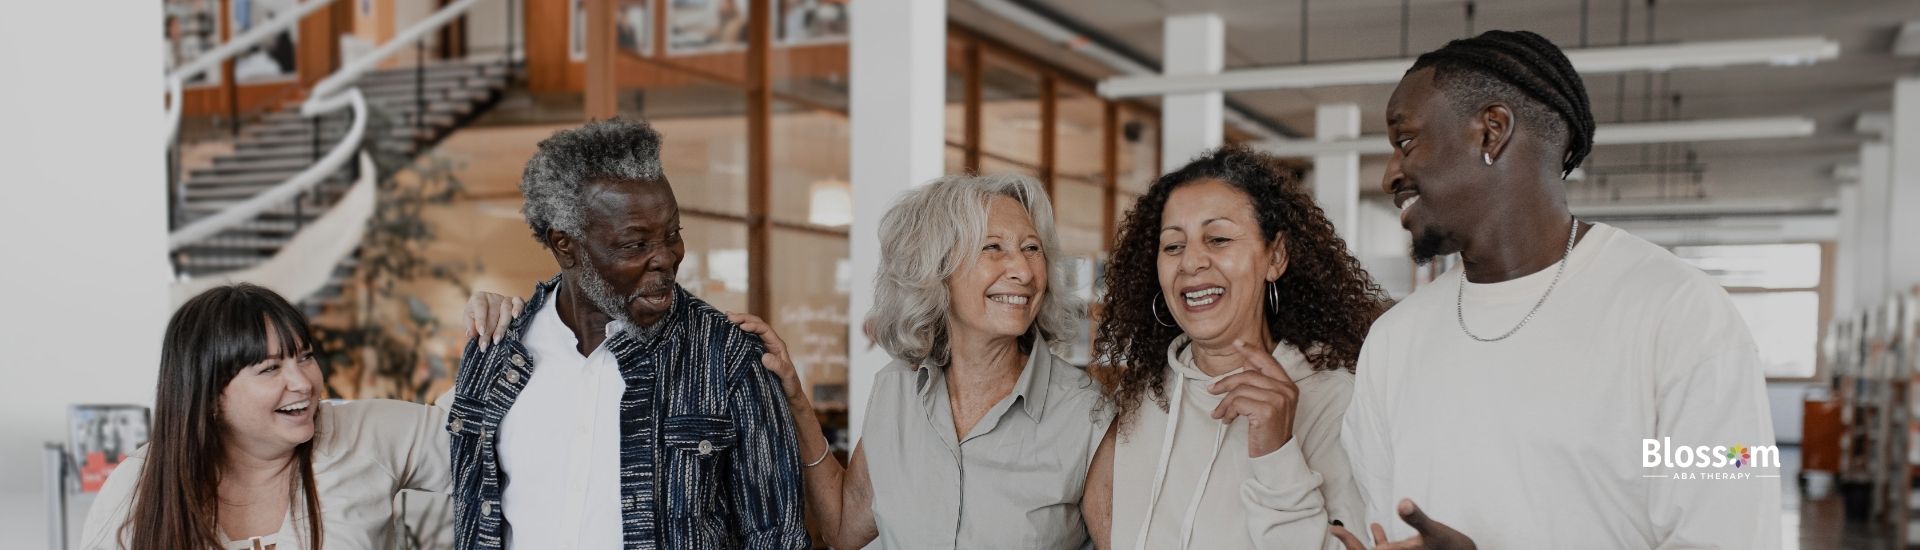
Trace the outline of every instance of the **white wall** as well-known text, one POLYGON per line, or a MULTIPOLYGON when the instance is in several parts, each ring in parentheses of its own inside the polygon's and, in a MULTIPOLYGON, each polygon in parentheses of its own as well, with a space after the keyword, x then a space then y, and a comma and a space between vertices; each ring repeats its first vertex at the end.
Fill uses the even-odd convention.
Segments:
POLYGON ((40 448, 45 441, 65 441, 65 408, 72 403, 151 403, 160 336, 168 313, 162 95, 161 2, 124 2, 105 10, 96 2, 10 2, 0 28, 0 130, 0 166, 5 166, 5 199, 0 201, 0 288, 8 289, 7 314, 0 317, 0 348, 7 352, 0 368, 0 524, 0 547, 26 550, 47 549, 40 448))

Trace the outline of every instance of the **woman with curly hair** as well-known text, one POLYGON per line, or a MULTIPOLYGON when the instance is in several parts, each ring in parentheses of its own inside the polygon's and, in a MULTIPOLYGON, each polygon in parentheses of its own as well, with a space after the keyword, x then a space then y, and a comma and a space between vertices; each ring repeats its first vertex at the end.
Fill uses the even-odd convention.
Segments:
POLYGON ((1098 480, 1108 482, 1090 493, 1087 510, 1106 509, 1096 498, 1110 499, 1110 549, 1341 548, 1328 534, 1329 523, 1359 523, 1363 509, 1338 432, 1353 386, 1352 370, 1371 321, 1385 308, 1386 296, 1354 259, 1310 194, 1272 157, 1236 147, 1210 152, 1157 180, 1126 217, 1113 250, 1098 338, 1101 355, 1115 370, 1105 392, 1118 413, 1094 461, 1098 480))

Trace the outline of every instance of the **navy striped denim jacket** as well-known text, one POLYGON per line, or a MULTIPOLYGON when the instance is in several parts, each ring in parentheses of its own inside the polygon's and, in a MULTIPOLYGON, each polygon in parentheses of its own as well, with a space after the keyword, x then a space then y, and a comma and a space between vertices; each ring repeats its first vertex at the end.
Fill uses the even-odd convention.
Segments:
MULTIPOLYGON (((802 520, 802 490, 792 419, 776 377, 762 367, 763 343, 727 322, 723 313, 676 286, 675 304, 652 341, 639 342, 627 330, 608 337, 605 345, 615 356, 627 386, 620 403, 620 469, 623 540, 625 549, 805 549, 810 545, 802 520)), ((449 410, 450 454, 454 475, 452 499, 456 549, 503 548, 508 529, 499 500, 509 479, 500 467, 497 429, 537 367, 519 339, 560 277, 537 286, 522 315, 512 321, 501 342, 480 353, 475 342, 467 344, 449 410)))

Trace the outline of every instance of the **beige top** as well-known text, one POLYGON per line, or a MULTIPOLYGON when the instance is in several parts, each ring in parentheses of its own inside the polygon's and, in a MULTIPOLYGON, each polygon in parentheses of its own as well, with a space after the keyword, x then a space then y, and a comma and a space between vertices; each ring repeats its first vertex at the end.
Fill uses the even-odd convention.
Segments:
MULTIPOLYGON (((394 525, 397 520, 393 505, 395 494, 404 489, 444 492, 450 483, 444 409, 396 400, 363 400, 334 405, 322 404, 317 411, 313 455, 316 482, 321 498, 325 546, 328 550, 393 549, 398 540, 394 525)), ((120 529, 128 518, 145 454, 144 445, 121 463, 107 479, 88 514, 78 548, 85 550, 116 550, 127 546, 120 529)), ((263 547, 277 544, 277 550, 306 550, 305 511, 293 505, 277 534, 259 537, 263 547)), ((224 549, 253 549, 252 539, 233 541, 221 533, 224 549)))
POLYGON ((1300 389, 1295 415, 1293 438, 1274 452, 1255 458, 1248 457, 1247 422, 1243 417, 1226 426, 1209 416, 1223 398, 1206 390, 1213 379, 1194 365, 1188 338, 1182 335, 1169 345, 1168 392, 1171 414, 1149 401, 1136 408, 1135 418, 1116 442, 1111 540, 1114 549, 1263 549, 1344 548, 1327 534, 1329 519, 1337 519, 1351 528, 1358 525, 1363 507, 1340 436, 1341 421, 1352 394, 1353 375, 1346 370, 1315 371, 1296 348, 1282 343, 1272 354, 1300 389), (1144 526, 1147 543, 1138 544, 1144 526), (1152 496, 1157 483, 1160 489, 1157 499, 1152 496))
POLYGON ((873 489, 872 512, 879 536, 867 548, 897 549, 1080 548, 1089 541, 1079 506, 1089 465, 1110 417, 1105 409, 1096 410, 1100 401, 1099 390, 1086 372, 1041 349, 1034 351, 1010 394, 990 409, 965 438, 957 439, 942 367, 913 368, 896 360, 876 375, 861 443, 873 489))

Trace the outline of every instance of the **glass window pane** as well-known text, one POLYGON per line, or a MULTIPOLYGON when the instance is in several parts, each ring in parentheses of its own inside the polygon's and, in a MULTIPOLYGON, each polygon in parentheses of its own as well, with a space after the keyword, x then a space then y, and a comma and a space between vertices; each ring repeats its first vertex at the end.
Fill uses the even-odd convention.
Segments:
POLYGON ((853 275, 848 260, 849 249, 847 237, 777 228, 771 231, 771 269, 777 276, 771 277, 771 322, 786 343, 804 387, 817 406, 844 405, 848 370, 847 305, 853 275))
POLYGON ((746 311, 749 280, 747 265, 747 226, 742 222, 688 214, 683 208, 681 219, 685 253, 676 278, 678 283, 692 293, 723 311, 746 311))
POLYGON ((944 174, 959 174, 966 171, 964 162, 965 152, 961 147, 949 145, 945 149, 944 174))
POLYGON ((848 161, 848 124, 846 116, 839 113, 814 110, 776 101, 771 126, 770 208, 772 217, 777 221, 833 227, 849 225, 852 211, 848 161))
POLYGON ((1102 188, 1092 181, 1062 177, 1055 182, 1052 204, 1056 213, 1056 224, 1061 246, 1067 253, 1092 257, 1102 255, 1102 221, 1103 213, 1099 207, 1102 202, 1102 188))
POLYGON ((992 55, 983 54, 981 122, 982 150, 1013 161, 1038 166, 1040 162, 1040 88, 1038 75, 1027 67, 992 55))
POLYGON ((1105 102, 1087 91, 1062 83, 1057 88, 1055 111, 1055 172, 1058 177, 1069 177, 1096 182, 1104 182, 1102 141, 1104 129, 1105 102))
MULTIPOLYGON (((965 55, 966 43, 957 38, 950 37, 948 41, 945 96, 945 124, 944 135, 947 143, 964 146, 966 129, 965 112, 965 55)), ((951 174, 957 171, 949 170, 951 174)))
POLYGON ((1760 358, 1766 376, 1770 378, 1781 377, 1794 378, 1811 377, 1815 372, 1818 334, 1819 294, 1813 291, 1790 292, 1734 293, 1730 296, 1746 322, 1759 349, 1760 358))
POLYGON ((680 206, 684 210, 742 216, 746 214, 746 193, 747 123, 744 92, 732 87, 703 83, 622 90, 620 112, 623 116, 645 118, 661 134, 663 170, 671 183, 680 206))
POLYGON ((1115 197, 1113 207, 1115 211, 1114 220, 1114 230, 1117 231, 1119 227, 1123 225, 1128 214, 1132 209, 1139 196, 1135 194, 1124 191, 1117 191, 1115 197))
POLYGON ((1796 288, 1813 288, 1820 284, 1822 265, 1821 247, 1817 244, 1765 244, 1751 245, 1678 246, 1672 250, 1676 255, 1706 272, 1723 286, 1733 287, 1779 289, 1796 288))
POLYGON ((1123 106, 1119 112, 1118 123, 1120 127, 1116 133, 1117 173, 1117 187, 1122 191, 1135 195, 1143 194, 1161 172, 1157 162, 1159 141, 1157 116, 1137 109, 1123 106))
POLYGON ((1016 163, 992 156, 982 155, 979 174, 998 174, 1013 173, 1022 174, 1039 179, 1039 173, 1037 167, 1021 163, 1016 163))
MULTIPOLYGON (((1066 262, 1068 280, 1055 283, 1052 290, 1068 292, 1089 303, 1096 299, 1095 286, 1099 270, 1107 258, 1101 243, 1102 212, 1099 206, 1102 202, 1102 187, 1090 181, 1070 178, 1059 178, 1054 185, 1053 203, 1056 213, 1056 229, 1060 242, 1061 253, 1066 262)), ((1064 358, 1076 364, 1085 365, 1091 358, 1091 323, 1081 323, 1072 339, 1073 345, 1064 358)))
POLYGON ((769 57, 773 91, 826 106, 844 109, 848 106, 849 54, 849 5, 845 2, 799 2, 773 2, 775 34, 769 57))

